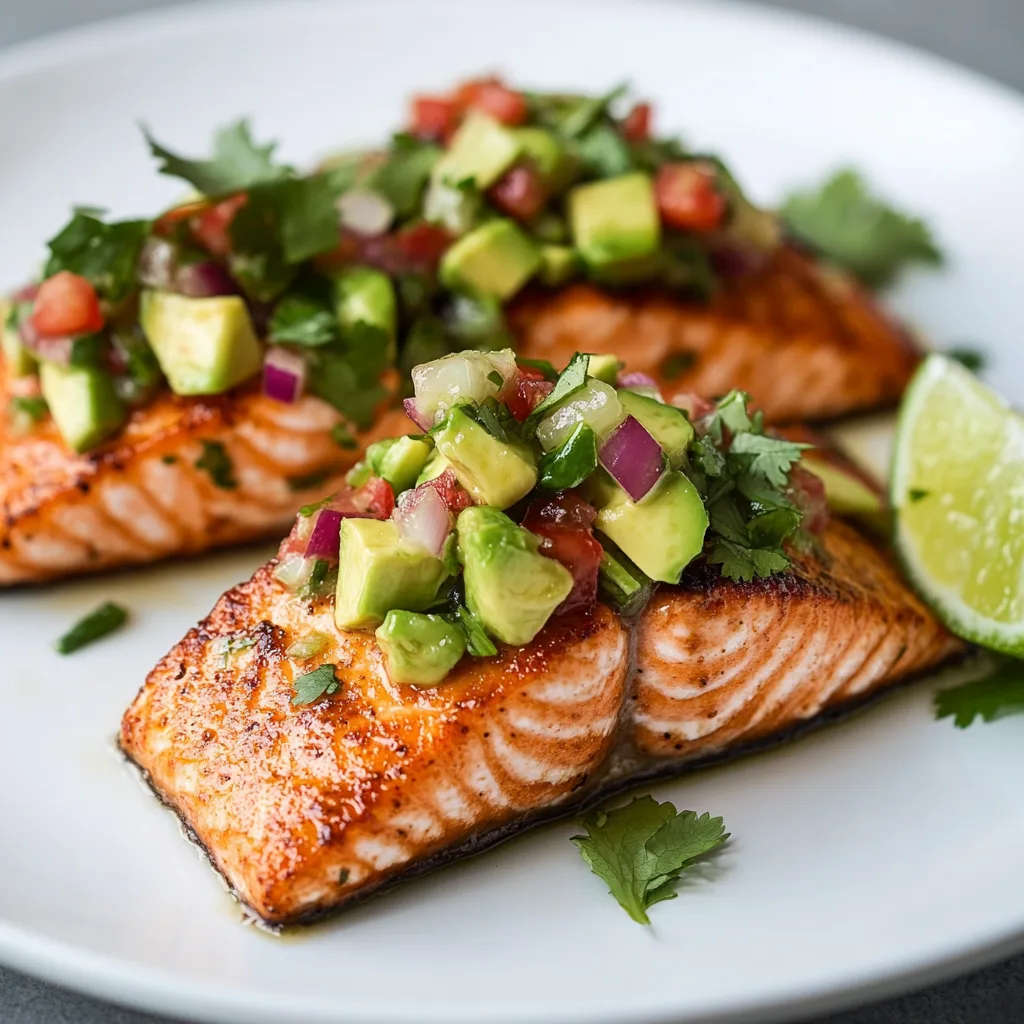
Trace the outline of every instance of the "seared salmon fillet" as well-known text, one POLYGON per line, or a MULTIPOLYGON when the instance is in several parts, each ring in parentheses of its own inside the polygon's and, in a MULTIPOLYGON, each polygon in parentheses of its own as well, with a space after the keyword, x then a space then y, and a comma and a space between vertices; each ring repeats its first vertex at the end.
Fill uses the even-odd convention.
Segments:
POLYGON ((525 648, 501 646, 494 659, 464 659, 442 685, 429 690, 392 684, 372 634, 337 631, 328 601, 298 602, 272 576, 273 562, 224 596, 211 614, 158 664, 122 720, 120 747, 193 832, 245 905, 272 925, 302 921, 442 862, 474 851, 545 818, 574 810, 636 779, 674 773, 693 761, 776 735, 824 710, 934 667, 963 649, 911 595, 883 554, 851 527, 833 521, 816 551, 800 555, 789 570, 769 580, 741 585, 695 570, 678 587, 663 587, 636 623, 626 623, 606 606, 553 619, 525 648), (340 688, 309 706, 293 707, 293 679, 321 664, 335 664, 340 688), (329 644, 314 660, 296 663, 285 653, 290 644, 313 629, 327 635, 329 644), (254 645, 226 655, 226 639, 243 637, 254 645))
POLYGON ((664 292, 608 293, 582 283, 558 292, 537 292, 520 299, 509 312, 521 355, 564 366, 576 350, 620 355, 631 371, 642 371, 656 378, 667 400, 684 393, 719 395, 735 388, 748 392, 770 422, 825 420, 862 410, 896 404, 920 358, 904 330, 882 312, 868 293, 849 279, 827 269, 792 247, 781 247, 761 271, 726 280, 710 303, 687 302, 664 292))
MULTIPOLYGON (((25 434, 14 434, 6 416, 0 417, 0 585, 39 582, 59 577, 190 554, 280 534, 289 527, 297 507, 337 487, 365 444, 376 437, 411 430, 403 413, 386 414, 353 451, 339 447, 330 434, 341 417, 329 404, 309 396, 290 406, 266 398, 255 387, 209 398, 180 398, 168 392, 134 414, 114 440, 81 456, 68 449, 50 420, 25 434), (217 465, 202 457, 211 445, 224 447, 226 477, 198 464, 217 465)), ((0 362, 0 397, 10 391, 0 362)))

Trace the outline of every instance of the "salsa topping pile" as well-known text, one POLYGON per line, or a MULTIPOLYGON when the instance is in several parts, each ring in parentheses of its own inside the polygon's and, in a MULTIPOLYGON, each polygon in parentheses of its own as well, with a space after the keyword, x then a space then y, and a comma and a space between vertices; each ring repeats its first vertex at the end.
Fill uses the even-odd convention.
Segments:
POLYGON ((812 542, 804 529, 821 530, 827 516, 819 479, 797 465, 808 445, 768 435, 745 394, 733 391, 714 405, 692 395, 680 404, 667 405, 651 378, 625 372, 616 359, 577 353, 560 374, 547 364, 520 365, 511 349, 447 355, 412 369, 414 392, 405 405, 420 433, 375 442, 351 473, 344 491, 302 510, 273 570, 277 579, 304 600, 333 595, 335 623, 341 630, 375 630, 393 681, 428 686, 440 683, 465 654, 484 658, 497 653, 496 643, 529 644, 551 617, 591 609, 600 596, 625 616, 639 612, 657 583, 678 584, 685 569, 699 559, 737 582, 771 576, 790 565, 784 546, 812 542))

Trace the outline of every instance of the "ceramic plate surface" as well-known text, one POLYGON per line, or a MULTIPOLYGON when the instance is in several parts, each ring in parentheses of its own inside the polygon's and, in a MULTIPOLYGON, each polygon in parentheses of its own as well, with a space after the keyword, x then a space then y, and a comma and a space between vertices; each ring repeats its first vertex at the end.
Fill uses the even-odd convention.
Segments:
MULTIPOLYGON (((563 822, 397 891, 296 938, 274 939, 248 926, 176 826, 112 753, 118 718, 152 665, 228 586, 248 575, 270 548, 0 597, 0 823, 0 959, 100 995, 182 1016, 249 1022, 702 1021, 763 1020, 813 1011, 931 979, 1010 949, 1024 936, 1024 799, 1024 718, 959 732, 930 718, 931 681, 784 749, 655 788, 681 806, 722 814, 735 837, 708 877, 683 886, 679 900, 657 907, 652 929, 632 924, 580 861, 563 822), (81 614, 108 597, 133 609, 132 628, 69 659, 51 653, 52 639, 81 614)), ((1024 398, 1019 306, 1024 270, 1024 101, 976 77, 889 44, 815 23, 721 3, 282 3, 184 7, 53 38, 0 56, 0 285, 20 283, 74 203, 98 204, 123 215, 149 213, 181 193, 154 173, 136 124, 143 120, 176 149, 202 153, 214 126, 251 113, 260 137, 279 137, 287 159, 300 163, 336 146, 376 140, 398 123, 410 90, 444 87, 466 74, 496 68, 536 86, 600 89, 625 77, 658 103, 659 126, 726 155, 756 197, 769 202, 841 163, 854 162, 896 202, 927 214, 950 257, 945 271, 910 276, 891 302, 942 344, 979 344, 991 354, 990 375, 1019 404, 1024 398)))

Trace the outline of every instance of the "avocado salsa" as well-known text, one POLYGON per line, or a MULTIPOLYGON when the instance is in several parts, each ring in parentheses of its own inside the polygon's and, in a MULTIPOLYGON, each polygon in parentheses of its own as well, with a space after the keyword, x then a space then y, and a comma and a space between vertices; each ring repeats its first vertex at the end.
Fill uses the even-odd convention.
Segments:
MULTIPOLYGON (((168 390, 180 396, 216 395, 261 379, 266 396, 292 403, 308 392, 328 401, 345 419, 335 438, 351 446, 350 430, 368 427, 380 406, 415 366, 459 349, 496 350, 511 344, 503 306, 527 285, 557 287, 584 278, 612 288, 656 283, 692 295, 708 295, 719 275, 772 249, 778 242, 776 219, 751 205, 719 159, 688 152, 678 141, 652 136, 650 104, 626 105, 622 88, 598 97, 518 92, 491 78, 466 83, 449 95, 414 97, 408 130, 394 136, 384 150, 336 156, 305 175, 275 159, 275 145, 256 143, 245 120, 219 131, 209 159, 185 159, 145 136, 161 172, 188 183, 193 196, 155 218, 110 222, 100 210, 80 208, 50 243, 41 277, 0 303, 0 334, 7 377, 19 378, 7 411, 17 431, 31 431, 50 416, 69 448, 85 452, 117 434, 131 412, 168 390)), ((573 462, 567 457, 544 471, 565 474, 573 462)))
POLYGON ((511 349, 446 355, 412 369, 413 392, 405 407, 421 433, 375 442, 349 474, 346 490, 302 510, 273 570, 276 578, 302 600, 333 599, 335 624, 342 630, 373 630, 394 683, 438 685, 462 658, 496 655, 495 642, 521 646, 531 641, 552 616, 590 610, 600 596, 626 617, 638 613, 659 583, 675 584, 697 559, 732 580, 772 576, 790 565, 783 545, 814 543, 804 528, 822 527, 822 491, 797 463, 808 445, 768 435, 745 394, 733 391, 714 405, 692 397, 686 409, 665 403, 652 379, 625 372, 617 359, 578 353, 559 374, 547 365, 520 365, 511 349))

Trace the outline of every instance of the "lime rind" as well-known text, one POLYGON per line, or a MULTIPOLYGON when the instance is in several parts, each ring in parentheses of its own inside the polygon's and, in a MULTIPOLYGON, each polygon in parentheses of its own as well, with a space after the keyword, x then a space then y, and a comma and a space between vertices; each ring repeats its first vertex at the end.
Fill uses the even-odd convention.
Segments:
POLYGON ((930 355, 920 367, 905 394, 898 419, 890 481, 890 497, 895 519, 895 548, 905 572, 920 596, 953 632, 982 646, 1024 658, 1024 421, 1006 402, 956 363, 940 355, 930 355))

